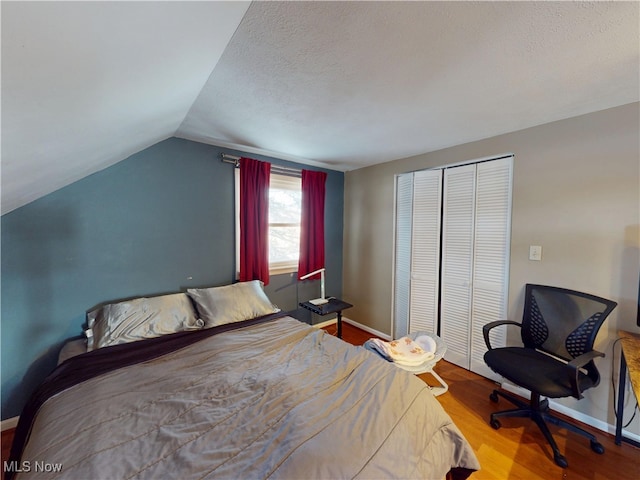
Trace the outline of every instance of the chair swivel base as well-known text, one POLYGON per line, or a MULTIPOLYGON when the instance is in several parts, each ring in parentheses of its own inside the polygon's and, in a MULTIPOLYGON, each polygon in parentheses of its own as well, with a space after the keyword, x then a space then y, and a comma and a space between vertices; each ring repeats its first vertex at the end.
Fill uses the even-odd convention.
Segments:
POLYGON ((591 448, 595 452, 599 454, 604 454, 604 447, 599 443, 594 435, 587 431, 571 423, 565 421, 553 415, 550 411, 547 399, 540 401, 540 395, 532 393, 531 399, 529 403, 523 402, 515 396, 500 390, 494 390, 489 397, 492 402, 497 403, 500 395, 519 408, 491 413, 490 426, 496 430, 500 428, 501 424, 497 417, 520 417, 531 418, 540 429, 553 451, 555 464, 565 469, 568 465, 567 460, 561 453, 546 423, 548 422, 583 436, 589 439, 591 448))

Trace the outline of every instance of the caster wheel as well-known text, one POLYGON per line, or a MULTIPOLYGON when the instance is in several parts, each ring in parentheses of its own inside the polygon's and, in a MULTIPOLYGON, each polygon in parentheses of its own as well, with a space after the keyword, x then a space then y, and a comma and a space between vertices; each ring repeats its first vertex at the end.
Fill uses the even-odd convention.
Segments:
POLYGON ((562 468, 566 468, 568 467, 568 463, 565 457, 558 453, 554 455, 554 460, 556 464, 562 468))
POLYGON ((497 394, 494 392, 495 393, 491 393, 489 397, 492 402, 494 403, 498 403, 499 399, 497 394))
POLYGON ((499 420, 495 419, 491 419, 490 421, 490 425, 493 429, 498 430, 501 426, 501 424, 499 420))
POLYGON ((603 445, 598 442, 592 440, 590 445, 592 450, 597 453, 599 454, 603 454, 604 453, 604 449, 603 445))

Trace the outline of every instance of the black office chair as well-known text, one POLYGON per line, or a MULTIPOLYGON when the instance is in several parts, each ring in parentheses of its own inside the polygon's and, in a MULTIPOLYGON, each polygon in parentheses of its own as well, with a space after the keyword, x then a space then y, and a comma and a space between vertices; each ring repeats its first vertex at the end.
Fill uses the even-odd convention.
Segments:
POLYGON ((527 284, 523 319, 522 323, 506 320, 492 322, 483 326, 483 334, 488 350, 484 356, 485 363, 494 371, 516 385, 532 392, 529 404, 502 390, 494 390, 490 396, 490 400, 497 403, 500 395, 514 404, 519 408, 492 413, 490 423, 494 429, 499 429, 501 424, 497 417, 529 417, 536 423, 553 449, 555 463, 565 469, 568 465, 566 458, 562 455, 545 422, 549 422, 589 438, 592 450, 600 454, 604 453, 604 448, 592 434, 551 414, 547 398, 573 397, 581 400, 583 391, 598 385, 600 376, 593 360, 597 357, 604 357, 604 354, 593 350, 594 341, 601 325, 618 303, 612 301, 568 289, 539 285, 527 284), (520 327, 523 347, 492 348, 490 340, 490 330, 500 325, 516 325, 520 327))

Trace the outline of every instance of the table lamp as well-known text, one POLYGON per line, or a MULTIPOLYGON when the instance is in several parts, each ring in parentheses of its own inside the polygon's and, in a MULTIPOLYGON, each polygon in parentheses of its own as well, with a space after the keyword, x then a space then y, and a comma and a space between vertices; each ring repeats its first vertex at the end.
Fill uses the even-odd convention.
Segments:
POLYGON ((304 276, 300 277, 300 280, 304 280, 315 275, 319 273, 321 274, 321 297, 316 299, 309 300, 309 303, 316 305, 322 305, 328 303, 328 301, 325 297, 325 268, 321 268, 310 273, 304 276))

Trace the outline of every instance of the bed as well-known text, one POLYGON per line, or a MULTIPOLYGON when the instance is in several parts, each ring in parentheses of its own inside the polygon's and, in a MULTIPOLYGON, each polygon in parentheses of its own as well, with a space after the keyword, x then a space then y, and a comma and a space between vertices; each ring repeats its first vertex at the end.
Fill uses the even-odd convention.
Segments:
MULTIPOLYGON (((464 479, 480 467, 471 447, 423 381, 360 347, 355 347, 278 311, 272 306, 257 283, 252 283, 246 292, 237 292, 248 285, 234 284, 221 297, 219 288, 176 294, 160 313, 144 306, 157 299, 144 299, 103 306, 89 314, 87 352, 64 355, 60 364, 33 395, 19 419, 6 478, 124 479, 128 478, 317 479, 359 478, 464 479)), ((158 302, 168 303, 165 295, 158 302)))

